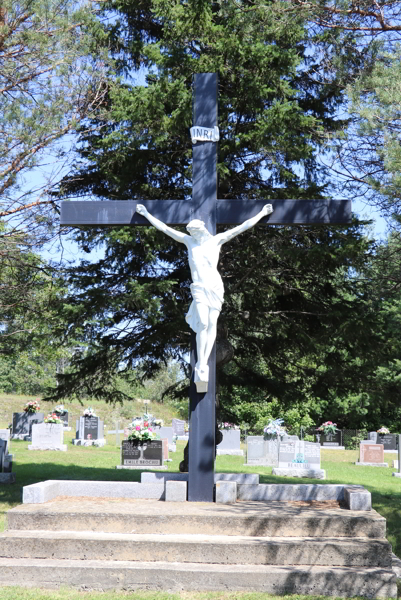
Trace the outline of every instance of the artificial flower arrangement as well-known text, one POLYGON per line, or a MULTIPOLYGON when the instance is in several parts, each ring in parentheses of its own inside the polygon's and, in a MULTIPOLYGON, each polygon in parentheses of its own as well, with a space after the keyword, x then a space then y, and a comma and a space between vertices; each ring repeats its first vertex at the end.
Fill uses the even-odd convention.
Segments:
POLYGON ((85 409, 83 415, 85 417, 95 417, 96 415, 94 409, 91 407, 89 407, 85 409))
POLYGON ((63 422, 55 412, 51 413, 50 412, 44 420, 44 424, 45 423, 62 424, 63 422))
POLYGON ((390 430, 389 429, 385 427, 381 427, 378 431, 377 429, 377 433, 382 434, 390 434, 390 430))
POLYGON ((326 435, 329 434, 334 434, 338 431, 339 431, 337 428, 337 424, 330 421, 328 421, 322 424, 321 424, 319 428, 316 430, 326 435))
POLYGON ((163 427, 164 425, 164 421, 161 419, 159 419, 153 418, 151 422, 152 426, 163 427))
POLYGON ((68 410, 63 407, 65 406, 61 405, 59 405, 54 408, 53 412, 57 414, 64 414, 68 413, 68 410))
POLYGON ((226 422, 222 422, 219 427, 219 429, 234 430, 239 430, 240 428, 239 426, 232 423, 226 422))
POLYGON ((39 411, 40 410, 40 406, 38 401, 36 400, 34 401, 29 401, 29 402, 25 404, 24 411, 25 412, 29 414, 33 414, 39 411))
POLYGON ((153 431, 148 421, 144 421, 142 425, 133 425, 128 428, 130 432, 127 439, 131 441, 144 442, 150 441, 156 438, 156 434, 153 431))
POLYGON ((286 434, 287 433, 286 428, 281 424, 285 421, 282 419, 270 419, 268 422, 267 426, 263 430, 266 435, 271 435, 282 436, 286 434))

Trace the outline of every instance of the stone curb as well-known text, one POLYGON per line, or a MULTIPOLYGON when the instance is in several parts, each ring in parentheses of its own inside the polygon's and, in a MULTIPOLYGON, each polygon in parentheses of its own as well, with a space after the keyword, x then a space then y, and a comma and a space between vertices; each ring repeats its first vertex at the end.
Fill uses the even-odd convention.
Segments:
POLYGON ((129 498, 152 499, 164 500, 164 483, 157 483, 143 484, 136 482, 111 482, 89 481, 57 480, 50 480, 23 487, 23 504, 29 504, 44 503, 58 496, 83 497, 129 498))
POLYGON ((381 463, 375 463, 359 462, 355 462, 355 465, 358 466, 365 466, 380 467, 384 467, 388 468, 388 464, 387 462, 381 463))
MULTIPOLYGON (((215 473, 214 479, 216 484, 217 481, 235 481, 239 484, 259 484, 259 474, 234 473, 215 473)), ((141 473, 141 483, 155 483, 169 480, 182 481, 188 481, 188 473, 141 473)))
MULTIPOLYGON (((220 486, 219 502, 228 503, 238 501, 320 501, 331 500, 344 501, 350 510, 363 511, 371 511, 371 494, 362 486, 311 484, 244 484, 239 482, 235 474, 215 474, 222 477, 217 482, 236 485, 220 486), (233 500, 233 492, 236 487, 236 500, 233 500)), ((142 482, 109 482, 62 480, 50 480, 23 487, 23 504, 44 503, 58 496, 85 497, 106 497, 156 499, 165 500, 165 483, 186 483, 185 473, 178 478, 176 474, 141 473, 142 482)), ((183 498, 182 486, 178 497, 183 498)), ((245 474, 242 479, 246 478, 245 474)))

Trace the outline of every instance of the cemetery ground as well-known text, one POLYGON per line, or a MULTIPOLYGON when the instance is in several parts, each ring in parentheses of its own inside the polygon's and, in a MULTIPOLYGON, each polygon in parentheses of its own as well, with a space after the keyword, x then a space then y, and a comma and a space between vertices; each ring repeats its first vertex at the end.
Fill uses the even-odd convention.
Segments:
MULTIPOLYGON (((96 480, 111 481, 140 481, 140 470, 116 470, 116 466, 120 464, 120 450, 116 443, 116 435, 105 432, 107 443, 103 448, 75 446, 70 442, 75 436, 75 431, 64 432, 64 442, 68 447, 68 452, 46 451, 28 451, 29 442, 15 440, 11 441, 11 451, 14 456, 13 471, 16 475, 16 484, 0 486, 0 532, 7 528, 7 510, 21 503, 21 490, 23 486, 50 479, 96 480)), ((354 464, 359 454, 358 450, 337 451, 322 449, 322 468, 326 470, 327 479, 318 484, 343 483, 364 485, 372 494, 372 507, 387 519, 387 536, 396 555, 401 557, 401 481, 391 476, 394 468, 358 467, 354 464)), ((106 600, 179 600, 218 600, 270 600, 275 597, 260 593, 219 592, 213 593, 115 592, 76 591, 71 589, 51 590, 16 588, 0 588, 0 600, 106 600)), ((216 472, 236 472, 259 473, 261 483, 318 483, 311 479, 296 479, 272 476, 270 467, 244 467, 245 457, 224 455, 216 458, 216 472)), ((170 453, 171 462, 167 463, 169 472, 178 472, 179 463, 182 459, 185 442, 179 440, 176 453, 170 453)), ((109 429, 114 429, 110 415, 112 408, 92 402, 98 414, 105 419, 109 429)), ((21 409, 26 398, 19 397, 17 404, 7 408, 7 412, 21 409)), ((83 410, 77 402, 77 409, 72 411, 71 425, 83 410)), ((390 466, 397 457, 395 452, 385 456, 390 466)), ((135 409, 130 405, 130 415, 143 413, 143 407, 135 409)), ((159 418, 161 405, 157 404, 153 414, 159 418)), ((0 413, 0 427, 8 426, 0 413)), ((167 415, 169 407, 165 407, 165 421, 175 414, 167 415)), ((302 596, 290 596, 293 600, 302 596)), ((126 423, 128 418, 119 417, 126 423)))

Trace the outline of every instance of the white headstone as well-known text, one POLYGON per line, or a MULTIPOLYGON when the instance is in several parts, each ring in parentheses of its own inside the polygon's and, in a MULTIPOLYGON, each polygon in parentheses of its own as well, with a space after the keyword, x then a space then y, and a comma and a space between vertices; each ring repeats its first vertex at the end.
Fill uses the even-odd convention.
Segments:
POLYGON ((314 470, 320 470, 320 444, 311 442, 299 441, 285 441, 280 444, 279 453, 279 468, 299 469, 314 470))
POLYGON ((65 451, 67 450, 67 446, 63 444, 63 432, 64 428, 62 424, 48 423, 41 423, 32 425, 32 444, 28 446, 28 450, 58 450, 65 451))

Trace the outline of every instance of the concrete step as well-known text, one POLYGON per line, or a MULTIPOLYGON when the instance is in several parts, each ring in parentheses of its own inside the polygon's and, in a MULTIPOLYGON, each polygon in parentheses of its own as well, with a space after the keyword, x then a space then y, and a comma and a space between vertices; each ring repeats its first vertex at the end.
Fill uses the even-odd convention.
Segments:
POLYGON ((387 540, 360 538, 299 538, 228 536, 193 534, 123 534, 86 531, 81 532, 47 531, 22 531, 14 530, 0 534, 0 558, 26 558, 45 559, 50 556, 55 559, 74 560, 158 561, 167 562, 194 563, 276 565, 306 565, 391 568, 392 564, 391 546, 387 540))
POLYGON ((264 537, 352 537, 384 539, 386 531, 386 520, 375 511, 353 511, 345 509, 317 509, 280 502, 238 502, 233 505, 218 505, 211 503, 186 503, 163 502, 155 500, 131 500, 127 501, 104 499, 69 498, 55 500, 42 504, 24 504, 8 511, 8 529, 13 530, 88 531, 145 534, 151 531, 156 534, 191 534, 249 536, 264 537))
POLYGON ((28 587, 55 588, 62 586, 71 586, 79 589, 92 590, 129 590, 144 589, 170 591, 188 590, 209 591, 255 591, 273 594, 286 594, 319 595, 342 597, 364 596, 366 598, 397 598, 396 575, 389 569, 340 567, 302 566, 226 565, 186 563, 117 561, 32 559, 2 558, 0 562, 0 585, 18 585, 28 587))

